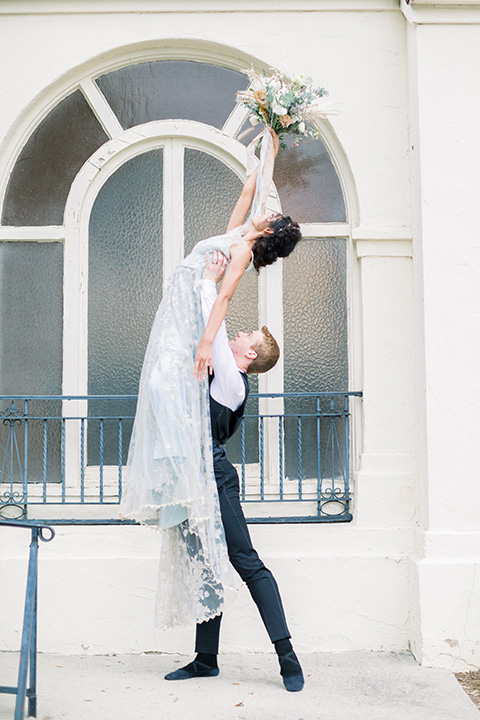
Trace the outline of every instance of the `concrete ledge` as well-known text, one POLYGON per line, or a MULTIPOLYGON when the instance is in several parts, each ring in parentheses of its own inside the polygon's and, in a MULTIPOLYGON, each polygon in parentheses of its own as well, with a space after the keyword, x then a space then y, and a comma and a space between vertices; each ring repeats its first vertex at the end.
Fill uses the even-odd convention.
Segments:
MULTIPOLYGON (((270 720, 292 719, 325 720, 450 720, 478 720, 478 711, 449 671, 420 667, 409 653, 325 653, 300 655, 307 683, 302 693, 286 693, 279 675, 275 654, 221 655, 219 659, 221 670, 219 677, 168 683, 163 678, 164 674, 188 662, 190 658, 160 654, 103 656, 76 656, 40 655, 38 678, 38 720, 117 720, 121 718, 139 718, 146 720, 194 718, 198 720, 230 719, 255 720, 264 717, 270 720)), ((0 681, 15 683, 18 657, 15 653, 0 653, 0 681)), ((0 720, 13 718, 14 697, 3 696, 0 712, 0 720)))

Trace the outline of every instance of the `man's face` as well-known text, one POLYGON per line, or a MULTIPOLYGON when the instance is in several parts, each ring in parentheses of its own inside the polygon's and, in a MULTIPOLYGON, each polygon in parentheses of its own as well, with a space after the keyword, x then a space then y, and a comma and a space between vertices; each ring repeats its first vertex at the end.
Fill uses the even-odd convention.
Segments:
MULTIPOLYGON (((254 346, 262 342, 263 338, 263 334, 261 330, 255 330, 247 333, 245 332, 239 331, 237 335, 229 341, 229 345, 236 360, 237 359, 244 358, 254 353, 254 346)), ((250 359, 254 359, 252 356, 250 359)))

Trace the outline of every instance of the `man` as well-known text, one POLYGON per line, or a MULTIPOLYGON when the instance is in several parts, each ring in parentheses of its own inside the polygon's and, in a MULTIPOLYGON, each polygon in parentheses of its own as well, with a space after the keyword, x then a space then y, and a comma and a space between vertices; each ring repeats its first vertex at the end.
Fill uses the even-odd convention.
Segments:
MULTIPOLYGON (((249 333, 239 332, 235 338, 228 341, 224 322, 214 340, 212 351, 214 373, 210 383, 210 405, 215 476, 230 561, 247 585, 256 604, 279 659, 280 670, 286 690, 293 692, 302 690, 304 682, 301 666, 293 650, 277 584, 271 572, 264 565, 253 547, 240 503, 238 474, 226 457, 224 444, 241 424, 249 389, 247 373, 265 372, 275 365, 279 356, 278 345, 266 327, 249 333)), ((179 680, 197 677, 211 677, 219 674, 217 661, 221 614, 208 621, 197 624, 195 650, 197 654, 193 661, 184 667, 165 676, 166 680, 179 680)), ((216 284, 222 277, 226 267, 227 260, 221 253, 214 253, 213 263, 208 258, 202 281, 201 296, 203 318, 206 324, 216 296, 216 284)))

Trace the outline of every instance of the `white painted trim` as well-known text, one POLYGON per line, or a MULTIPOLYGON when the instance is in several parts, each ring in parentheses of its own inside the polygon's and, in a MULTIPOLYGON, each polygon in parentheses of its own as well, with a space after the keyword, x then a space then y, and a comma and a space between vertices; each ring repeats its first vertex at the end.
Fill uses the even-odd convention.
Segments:
POLYGON ((335 168, 341 187, 345 204, 347 222, 351 228, 357 228, 360 222, 360 211, 355 179, 348 158, 342 145, 333 127, 328 119, 319 119, 315 124, 320 134, 320 136, 329 154, 331 160, 335 168))
MULTIPOLYGON (((348 348, 348 363, 349 391, 361 390, 364 386, 363 322, 361 275, 361 264, 356 260, 353 242, 347 239, 347 326, 348 348)), ((351 421, 350 426, 350 472, 352 479, 360 465, 363 446, 363 429, 364 425, 362 416, 363 408, 360 398, 349 398, 349 405, 351 421)))
POLYGON ((352 238, 354 241, 365 240, 389 240, 412 241, 413 235, 411 228, 407 227, 391 227, 385 226, 375 227, 361 226, 352 230, 352 238))
MULTIPOLYGON (((165 224, 164 263, 165 277, 169 276, 183 256, 183 233, 172 242, 173 232, 183 227, 183 203, 179 202, 183 194, 183 176, 182 163, 184 146, 207 152, 218 158, 239 176, 245 179, 246 148, 232 138, 227 137, 218 130, 192 121, 167 121, 149 123, 127 130, 98 149, 82 168, 73 183, 66 203, 65 220, 63 394, 68 395, 83 395, 87 394, 88 348, 88 233, 91 210, 100 189, 110 176, 129 159, 154 148, 164 147, 164 218, 165 224)), ((281 268, 272 267, 262 273, 263 293, 274 298, 275 313, 267 321, 270 326, 282 328, 282 323, 273 319, 281 305, 282 280, 281 268)), ((67 476, 73 481, 72 490, 78 481, 75 470, 79 468, 79 424, 70 423, 67 432, 67 476)), ((283 375, 279 369, 268 385, 270 391, 281 392, 283 385, 283 375)), ((268 204, 274 210, 280 210, 278 195, 273 191, 268 204)), ((86 413, 86 403, 78 400, 74 412, 80 416, 86 413)))
POLYGON ((460 7, 465 6, 474 6, 472 5, 480 6, 479 0, 409 0, 409 4, 413 6, 430 5, 444 5, 460 7))
POLYGON ((400 239, 392 240, 389 239, 385 240, 374 239, 372 240, 359 240, 355 242, 356 253, 358 258, 373 257, 413 257, 413 244, 411 239, 398 240, 400 239))
POLYGON ((228 118, 223 127, 222 130, 223 133, 231 137, 235 137, 240 130, 243 125, 249 114, 249 109, 239 104, 237 104, 228 118))
MULTIPOLYGON (((283 309, 283 262, 280 258, 274 265, 260 271, 258 287, 258 306, 259 327, 266 325, 277 341, 280 349, 280 360, 270 372, 258 375, 259 393, 279 393, 284 391, 284 336, 283 311, 278 309, 283 309)), ((268 420, 264 424, 264 464, 265 482, 277 486, 279 479, 278 471, 279 451, 278 429, 276 421, 268 420)), ((282 398, 260 398, 259 403, 259 414, 283 414, 284 403, 282 398)))
POLYGON ((95 82, 90 78, 86 78, 80 83, 80 88, 96 117, 109 137, 113 138, 122 133, 124 130, 109 104, 95 82))
POLYGON ((358 12, 399 11, 396 0, 296 0, 294 4, 289 0, 264 0, 260 3, 256 0, 224 0, 220 3, 216 0, 136 0, 117 0, 114 6, 107 0, 91 0, 87 3, 83 0, 51 0, 33 4, 30 0, 3 0, 0 10, 0 14, 27 15, 99 14, 176 13, 186 12, 191 13, 259 13, 280 12, 284 13, 349 11, 358 12))
POLYGON ((183 180, 183 162, 184 146, 175 139, 169 138, 164 141, 163 186, 163 290, 165 290, 166 283, 176 267, 183 258, 184 236, 184 223, 183 200, 184 185, 183 180))
MULTIPOLYGON (((168 120, 149 123, 127 130, 98 149, 82 168, 73 183, 66 203, 65 218, 65 258, 64 351, 64 373, 63 392, 68 395, 87 394, 87 320, 88 226, 91 209, 101 187, 112 174, 130 158, 152 149, 164 146, 167 138, 180 138, 189 146, 198 147, 219 157, 240 176, 244 175, 246 160, 246 148, 234 140, 223 135, 219 130, 190 121, 172 121, 168 120)), ((179 205, 172 200, 170 206, 179 205)), ((169 262, 176 261, 173 256, 169 262)))
POLYGON ((350 234, 350 227, 348 223, 300 223, 300 227, 302 235, 305 239, 326 238, 342 237, 349 238, 350 234))
POLYGON ((434 24, 438 25, 445 24, 480 24, 480 3, 476 2, 465 2, 461 4, 453 2, 432 4, 424 1, 420 4, 415 3, 415 5, 409 4, 405 0, 401 0, 401 10, 408 22, 413 25, 430 24, 434 24))
POLYGON ((0 242, 11 242, 15 241, 32 242, 64 242, 65 232, 64 226, 0 226, 0 242))

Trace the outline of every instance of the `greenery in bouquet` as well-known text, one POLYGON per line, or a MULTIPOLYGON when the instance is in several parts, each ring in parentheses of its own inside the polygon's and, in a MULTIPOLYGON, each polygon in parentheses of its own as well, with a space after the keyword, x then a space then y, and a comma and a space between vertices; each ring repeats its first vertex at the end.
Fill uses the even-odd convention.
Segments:
MULTIPOLYGON (((254 125, 261 121, 279 134, 281 141, 284 134, 292 134, 305 137, 316 137, 319 133, 310 125, 315 119, 326 115, 325 106, 321 99, 329 93, 323 88, 314 88, 312 79, 300 77, 287 80, 281 73, 277 72, 270 76, 258 73, 252 69, 246 72, 250 80, 250 86, 246 91, 238 91, 236 101, 251 110, 250 122, 254 125)), ((283 141, 280 145, 285 148, 283 141)))

